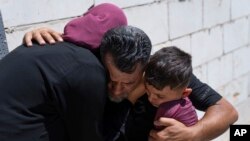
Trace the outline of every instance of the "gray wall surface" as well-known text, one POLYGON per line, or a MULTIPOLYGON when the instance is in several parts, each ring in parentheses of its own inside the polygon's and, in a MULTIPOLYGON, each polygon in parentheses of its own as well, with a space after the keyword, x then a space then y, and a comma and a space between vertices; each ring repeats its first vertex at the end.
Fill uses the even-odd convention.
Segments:
MULTIPOLYGON (((173 45, 177 46, 191 54, 193 58, 193 66, 195 75, 201 80, 215 89, 224 97, 238 109, 239 113, 239 118, 238 123, 250 124, 249 118, 250 114, 247 110, 250 102, 250 9, 250 0, 1 0, 0 5, 9 51, 21 44, 24 33, 36 28, 45 26, 53 29, 62 32, 65 24, 72 19, 83 14, 91 5, 107 2, 113 3, 123 8, 128 18, 128 24, 136 26, 144 30, 149 36, 153 44, 153 53, 163 47, 173 45)), ((216 141, 229 141, 229 136, 227 132, 216 139, 216 141)), ((204 113, 198 111, 201 119, 204 113)))

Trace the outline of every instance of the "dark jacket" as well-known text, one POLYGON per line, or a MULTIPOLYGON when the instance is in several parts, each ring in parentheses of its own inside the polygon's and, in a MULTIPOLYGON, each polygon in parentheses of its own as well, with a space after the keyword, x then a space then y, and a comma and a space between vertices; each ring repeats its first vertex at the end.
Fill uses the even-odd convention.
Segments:
POLYGON ((31 49, 24 46, 19 46, 0 61, 0 140, 3 141, 90 141, 101 141, 100 127, 106 98, 106 81, 105 70, 96 57, 88 50, 65 42, 53 44, 42 47, 35 44, 31 49))

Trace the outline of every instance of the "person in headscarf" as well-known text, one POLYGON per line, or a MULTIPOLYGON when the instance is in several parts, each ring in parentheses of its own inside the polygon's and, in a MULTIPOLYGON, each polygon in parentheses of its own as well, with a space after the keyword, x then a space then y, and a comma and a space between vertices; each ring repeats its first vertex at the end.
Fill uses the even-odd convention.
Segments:
POLYGON ((98 59, 91 51, 95 51, 98 47, 105 32, 113 28, 128 24, 126 17, 121 8, 111 4, 105 3, 93 7, 87 11, 84 15, 69 22, 65 27, 65 33, 63 34, 64 42, 57 43, 53 45, 45 45, 43 48, 36 44, 29 49, 23 45, 18 47, 3 58, 0 62, 0 139, 2 141, 90 141, 102 141, 102 121, 104 108, 106 101, 106 71, 98 59))

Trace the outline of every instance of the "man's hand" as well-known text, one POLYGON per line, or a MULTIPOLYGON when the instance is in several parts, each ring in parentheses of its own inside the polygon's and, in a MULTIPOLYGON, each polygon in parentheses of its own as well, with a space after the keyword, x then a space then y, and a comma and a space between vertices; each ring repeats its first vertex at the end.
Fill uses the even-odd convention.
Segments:
POLYGON ((59 42, 63 41, 62 36, 61 38, 62 34, 62 33, 57 32, 51 29, 44 27, 43 28, 39 28, 26 33, 24 36, 23 41, 23 43, 29 47, 32 46, 32 40, 38 41, 37 42, 41 45, 47 44, 46 43, 46 42, 50 44, 52 44, 59 41, 59 42))
POLYGON ((154 124, 158 126, 166 126, 166 128, 160 131, 152 130, 150 131, 149 140, 150 141, 193 141, 192 137, 192 133, 194 132, 190 132, 189 127, 186 127, 185 125, 178 121, 174 119, 170 118, 160 118, 159 121, 155 121, 155 123, 154 124))
POLYGON ((149 141, 206 141, 211 140, 217 137, 227 130, 231 124, 233 124, 238 118, 238 114, 234 107, 226 100, 223 97, 222 99, 218 101, 215 105, 210 106, 206 111, 204 116, 194 125, 189 127, 186 127, 179 122, 173 119, 161 118, 160 119, 160 125, 167 126, 169 126, 158 132, 153 130, 150 133, 149 141))

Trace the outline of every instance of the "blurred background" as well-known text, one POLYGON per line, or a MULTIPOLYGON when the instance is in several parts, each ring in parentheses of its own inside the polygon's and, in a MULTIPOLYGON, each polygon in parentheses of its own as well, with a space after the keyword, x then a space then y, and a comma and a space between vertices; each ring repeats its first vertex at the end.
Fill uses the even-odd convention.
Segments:
MULTIPOLYGON (((215 89, 237 108, 239 115, 239 120, 234 124, 250 124, 250 112, 247 110, 250 105, 250 7, 250 0, 38 0, 0 0, 0 9, 2 14, 0 18, 0 58, 2 57, 22 43, 22 38, 26 32, 39 27, 49 27, 57 31, 63 32, 64 25, 70 20, 83 14, 92 5, 107 2, 113 3, 124 9, 127 16, 129 24, 141 28, 148 34, 152 41, 153 45, 153 53, 163 47, 173 45, 178 47, 189 53, 193 56, 193 65, 195 75, 202 81, 208 84, 215 89)), ((214 141, 229 141, 229 131, 226 132, 214 141)), ((200 119, 203 116, 203 112, 198 111, 200 119)))

